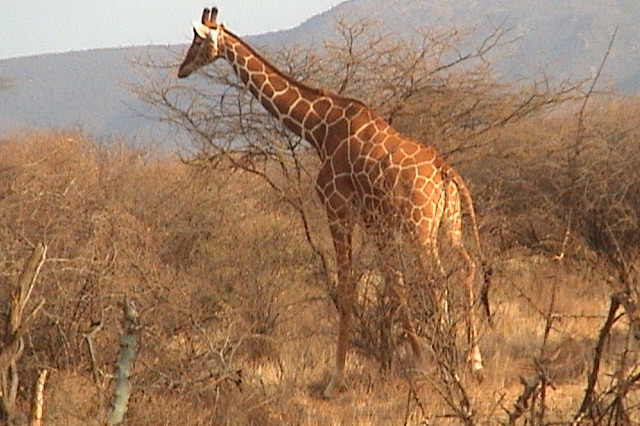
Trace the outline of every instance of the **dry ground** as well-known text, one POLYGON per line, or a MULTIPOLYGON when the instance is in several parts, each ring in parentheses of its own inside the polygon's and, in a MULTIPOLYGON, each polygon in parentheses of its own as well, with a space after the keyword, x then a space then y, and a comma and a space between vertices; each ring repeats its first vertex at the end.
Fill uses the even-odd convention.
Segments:
MULTIPOLYGON (((419 371, 412 370, 401 335, 389 369, 383 369, 366 342, 357 342, 349 357, 345 389, 335 401, 320 399, 333 356, 337 316, 319 260, 307 242, 298 216, 271 192, 260 178, 245 173, 197 172, 176 159, 119 146, 101 146, 75 133, 33 133, 0 140, 0 320, 6 321, 10 289, 33 245, 42 242, 50 249, 35 289, 34 300, 45 299, 45 304, 25 339, 25 351, 19 365, 18 411, 27 413, 37 370, 47 368, 51 373, 45 389, 45 425, 90 425, 103 423, 111 398, 114 364, 118 354, 122 303, 125 295, 137 305, 141 317, 140 350, 132 380, 133 390, 126 422, 131 425, 357 425, 490 424, 506 423, 526 380, 534 379, 539 371, 546 371, 544 393, 531 398, 525 416, 513 422, 535 424, 534 413, 546 424, 571 422, 582 401, 598 333, 607 315, 612 287, 607 283, 609 273, 602 265, 577 255, 555 258, 554 253, 513 243, 501 245, 485 219, 483 234, 494 270, 491 300, 494 307, 494 327, 483 326, 480 342, 488 365, 482 383, 461 372, 459 377, 474 411, 465 421, 452 384, 444 379, 435 359, 429 359, 419 371), (97 322, 103 325, 92 341, 97 353, 92 363, 86 334, 97 322)), ((637 372, 638 343, 629 337, 626 317, 620 318, 609 338, 597 390, 603 392, 622 376, 637 372)), ((322 250, 329 250, 322 210, 309 194, 311 226, 322 250)), ((632 392, 624 399, 631 420, 639 422, 638 395, 632 392)), ((361 271, 373 270, 364 244, 357 250, 357 262, 361 271)))

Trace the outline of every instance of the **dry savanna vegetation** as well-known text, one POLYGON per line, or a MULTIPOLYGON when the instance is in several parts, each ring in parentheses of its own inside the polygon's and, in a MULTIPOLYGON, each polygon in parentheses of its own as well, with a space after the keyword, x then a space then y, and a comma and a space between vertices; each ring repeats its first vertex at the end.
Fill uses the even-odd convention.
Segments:
POLYGON ((504 35, 498 30, 478 50, 463 55, 454 49, 460 33, 426 34, 411 45, 390 45, 389 38, 372 36, 366 24, 338 25, 343 43, 328 44, 324 55, 290 51, 274 55, 276 63, 301 79, 366 99, 406 133, 437 147, 465 177, 471 189, 479 218, 484 262, 491 271, 489 296, 493 311, 479 333, 487 368, 481 381, 467 373, 455 266, 443 248, 446 277, 425 276, 413 266, 411 250, 402 250, 410 308, 427 350, 423 365, 414 365, 379 268, 384 259, 364 232, 358 235, 354 258, 360 291, 344 389, 334 401, 321 398, 333 358, 337 316, 333 300, 335 267, 323 209, 314 195, 313 179, 319 163, 305 143, 287 133, 257 107, 219 63, 203 77, 233 85, 222 93, 194 81, 183 87, 169 77, 139 90, 166 118, 192 135, 192 150, 182 157, 132 148, 125 143, 98 143, 83 133, 59 131, 14 133, 0 139, 0 323, 4 330, 0 355, 1 417, 8 424, 82 425, 116 423, 112 406, 126 394, 124 422, 133 425, 391 425, 462 424, 466 425, 637 424, 640 420, 637 290, 640 225, 640 124, 638 99, 595 93, 592 82, 555 85, 545 80, 504 86, 493 81, 487 53, 501 45, 504 35), (435 315, 430 295, 435 284, 449 288, 450 314, 444 321, 435 315), (122 382, 121 370, 133 353, 132 376, 122 382))

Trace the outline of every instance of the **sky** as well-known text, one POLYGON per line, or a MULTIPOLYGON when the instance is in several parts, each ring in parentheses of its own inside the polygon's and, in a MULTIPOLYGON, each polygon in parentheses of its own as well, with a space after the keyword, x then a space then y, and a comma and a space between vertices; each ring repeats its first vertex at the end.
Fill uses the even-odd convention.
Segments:
POLYGON ((338 4, 343 0, 209 0, 213 4, 208 4, 203 0, 10 0, 0 0, 0 59, 48 53, 55 53, 109 47, 123 47, 139 45, 188 43, 192 37, 191 22, 199 18, 204 7, 218 6, 219 10, 218 20, 239 35, 259 34, 294 27, 311 17, 338 4))

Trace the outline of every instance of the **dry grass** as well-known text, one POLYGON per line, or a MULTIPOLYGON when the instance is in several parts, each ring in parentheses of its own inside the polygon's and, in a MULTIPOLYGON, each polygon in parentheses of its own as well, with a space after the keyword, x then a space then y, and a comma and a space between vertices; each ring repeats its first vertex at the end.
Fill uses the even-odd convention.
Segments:
MULTIPOLYGON (((441 379, 437 359, 431 359, 420 373, 412 370, 405 343, 400 342, 388 369, 362 345, 349 355, 345 389, 335 401, 319 398, 332 361, 337 316, 316 256, 307 243, 298 217, 255 176, 246 173, 198 172, 177 160, 120 146, 102 146, 77 133, 31 133, 0 141, 0 295, 3 301, 29 250, 39 241, 48 245, 50 252, 35 290, 46 299, 46 306, 29 332, 21 368, 20 410, 26 412, 37 369, 45 366, 53 371, 45 393, 45 425, 101 424, 110 400, 113 365, 117 356, 122 301, 125 294, 137 304, 143 325, 141 347, 133 381, 134 388, 127 423, 131 424, 357 425, 460 424, 462 419, 445 400, 451 391, 441 379), (104 326, 95 336, 96 364, 92 365, 83 333, 98 321, 104 326)), ((461 372, 460 378, 474 407, 474 424, 505 423, 522 388, 520 377, 532 378, 543 365, 553 386, 546 387, 546 422, 567 422, 580 405, 596 339, 606 315, 611 291, 599 266, 576 255, 557 260, 550 253, 496 237, 494 224, 505 220, 507 210, 480 201, 485 213, 484 235, 494 268, 492 298, 495 326, 482 329, 482 345, 487 361, 486 379, 480 384, 461 372)), ((638 343, 628 339, 623 319, 609 340, 604 373, 619 373, 621 354, 627 355, 626 373, 635 369, 638 343)), ((366 242, 359 247, 356 260, 365 280, 375 289, 376 274, 366 242)), ((367 327, 378 299, 362 293, 361 306, 369 305, 359 327, 367 327)), ((322 209, 312 206, 314 232, 325 233, 322 209)), ((599 390, 614 380, 603 374, 599 390)), ((636 422, 640 413, 629 409, 636 422)))

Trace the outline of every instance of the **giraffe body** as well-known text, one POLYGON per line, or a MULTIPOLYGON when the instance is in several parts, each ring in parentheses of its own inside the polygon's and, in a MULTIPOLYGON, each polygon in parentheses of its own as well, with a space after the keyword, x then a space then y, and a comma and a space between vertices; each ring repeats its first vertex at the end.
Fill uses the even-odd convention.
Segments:
MULTIPOLYGON (((340 317, 335 367, 325 393, 328 398, 336 393, 343 377, 355 295, 355 280, 352 274, 352 230, 360 222, 377 235, 388 235, 388 230, 403 230, 412 237, 420 249, 423 264, 438 262, 437 235, 443 221, 449 222, 449 242, 466 264, 465 280, 468 300, 468 333, 471 347, 470 358, 473 371, 482 370, 482 362, 477 342, 475 314, 473 308, 476 265, 462 244, 460 196, 467 202, 473 224, 474 235, 479 248, 479 242, 470 195, 461 177, 432 148, 405 137, 359 100, 341 96, 322 89, 315 89, 293 80, 266 61, 252 48, 216 22, 217 9, 204 10, 201 22, 194 23, 194 40, 177 74, 182 78, 220 57, 225 58, 238 76, 265 108, 290 130, 310 142, 316 150, 322 162, 316 181, 317 192, 325 206, 335 250, 338 270, 337 307, 340 317)), ((421 357, 421 346, 413 327, 407 306, 400 291, 396 289, 403 324, 416 357, 421 357)))

